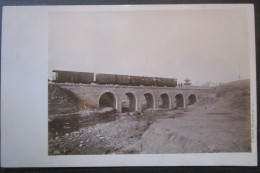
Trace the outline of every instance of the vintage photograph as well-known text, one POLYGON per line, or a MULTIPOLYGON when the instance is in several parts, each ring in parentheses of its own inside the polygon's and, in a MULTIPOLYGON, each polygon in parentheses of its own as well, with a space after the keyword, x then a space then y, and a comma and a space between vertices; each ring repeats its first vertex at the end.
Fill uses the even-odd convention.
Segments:
POLYGON ((243 152, 248 153, 252 152, 251 143, 250 85, 250 56, 248 16, 247 8, 238 8, 230 9, 222 8, 188 9, 176 9, 126 10, 52 11, 48 13, 48 125, 48 155, 100 155, 123 154, 164 154, 187 153, 236 153, 243 152))

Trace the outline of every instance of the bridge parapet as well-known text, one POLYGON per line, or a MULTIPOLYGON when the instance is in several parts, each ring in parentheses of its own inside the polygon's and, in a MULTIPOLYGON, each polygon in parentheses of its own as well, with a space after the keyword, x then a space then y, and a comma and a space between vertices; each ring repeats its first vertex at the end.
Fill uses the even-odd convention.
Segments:
POLYGON ((208 90, 212 88, 212 87, 199 86, 195 86, 183 87, 182 88, 178 87, 166 87, 150 86, 135 86, 119 85, 108 85, 92 84, 85 84, 69 83, 53 83, 51 84, 56 84, 60 86, 83 86, 103 88, 105 87, 110 88, 132 88, 149 89, 169 89, 186 90, 208 90))

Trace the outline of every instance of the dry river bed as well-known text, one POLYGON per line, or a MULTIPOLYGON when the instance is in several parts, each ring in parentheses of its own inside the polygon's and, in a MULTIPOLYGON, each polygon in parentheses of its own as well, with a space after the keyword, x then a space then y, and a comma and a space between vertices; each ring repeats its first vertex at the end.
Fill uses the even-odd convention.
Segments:
POLYGON ((88 154, 124 154, 147 153, 181 153, 236 152, 250 152, 251 148, 250 133, 250 115, 246 112, 228 109, 218 109, 194 105, 187 108, 175 110, 148 110, 142 113, 128 113, 102 112, 81 112, 65 115, 49 116, 49 155, 65 155, 88 154))

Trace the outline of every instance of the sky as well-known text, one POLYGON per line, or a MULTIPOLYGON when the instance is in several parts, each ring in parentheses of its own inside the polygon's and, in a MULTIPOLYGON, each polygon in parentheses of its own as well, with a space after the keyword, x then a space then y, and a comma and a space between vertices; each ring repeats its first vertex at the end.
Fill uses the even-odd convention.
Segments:
POLYGON ((150 11, 100 11, 78 12, 53 12, 49 13, 49 53, 49 80, 53 75, 52 70, 61 70, 130 75, 178 78, 177 79, 180 84, 183 80, 188 77, 194 85, 199 85, 208 81, 221 83, 238 80, 239 73, 242 79, 249 78, 249 41, 248 23, 245 9, 205 9, 201 10, 172 10, 150 11))

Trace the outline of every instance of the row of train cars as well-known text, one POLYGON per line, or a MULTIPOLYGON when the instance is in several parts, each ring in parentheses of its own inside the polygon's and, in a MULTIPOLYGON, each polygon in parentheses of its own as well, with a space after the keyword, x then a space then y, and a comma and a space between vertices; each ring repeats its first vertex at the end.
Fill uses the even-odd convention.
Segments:
POLYGON ((98 73, 96 74, 88 72, 80 72, 68 71, 54 70, 52 71, 56 73, 56 78, 52 81, 59 83, 67 83, 65 82, 72 83, 78 83, 89 84, 93 83, 100 84, 107 84, 120 85, 141 86, 154 86, 165 87, 163 86, 170 87, 175 87, 177 84, 177 79, 173 78, 150 77, 140 76, 119 75, 113 74, 106 74, 98 73))

